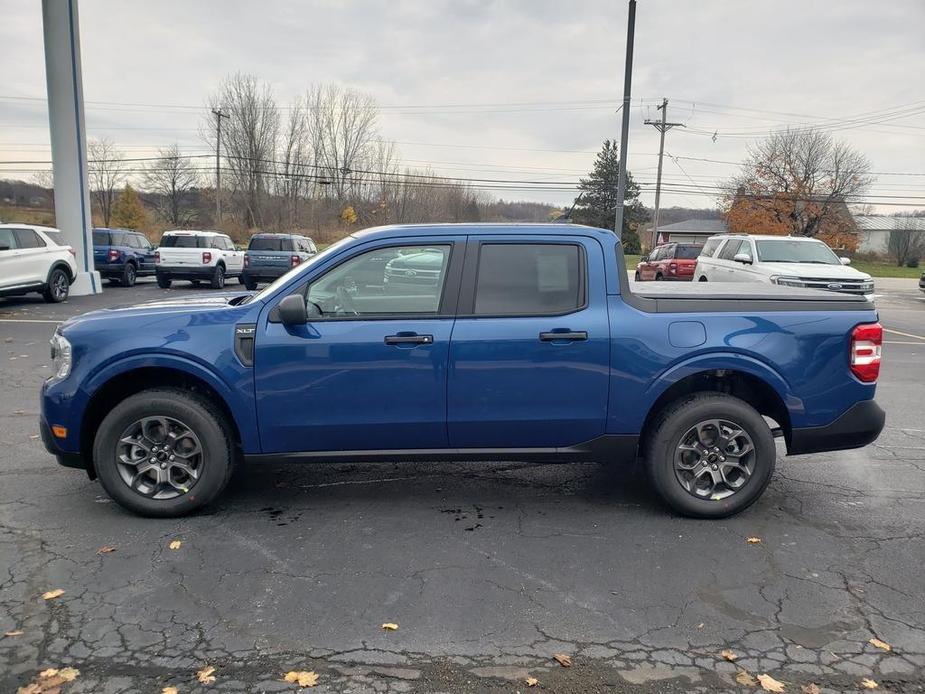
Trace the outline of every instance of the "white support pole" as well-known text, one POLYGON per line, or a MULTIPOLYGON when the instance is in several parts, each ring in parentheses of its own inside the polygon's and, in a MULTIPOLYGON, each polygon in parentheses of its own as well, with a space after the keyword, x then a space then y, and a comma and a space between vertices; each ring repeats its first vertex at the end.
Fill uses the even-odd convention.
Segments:
POLYGON ((83 295, 100 293, 102 289, 99 273, 94 270, 90 201, 87 171, 87 154, 81 71, 77 0, 42 0, 46 71, 54 182, 56 226, 60 229, 63 243, 70 245, 75 249, 78 269, 77 277, 70 289, 70 295, 83 295))

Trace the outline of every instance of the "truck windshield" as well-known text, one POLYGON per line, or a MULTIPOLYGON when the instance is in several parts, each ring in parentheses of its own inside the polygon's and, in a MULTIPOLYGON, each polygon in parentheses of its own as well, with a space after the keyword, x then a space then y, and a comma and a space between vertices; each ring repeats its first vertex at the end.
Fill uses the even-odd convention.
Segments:
POLYGON ((675 253, 675 259, 696 259, 700 254, 702 247, 701 245, 677 245, 675 253))
POLYGON ((253 237, 247 250, 256 251, 284 251, 288 252, 294 250, 291 238, 271 237, 253 237))
POLYGON ((797 263, 840 264, 840 260, 824 243, 817 241, 783 239, 779 240, 760 240, 756 242, 759 260, 766 262, 797 263))

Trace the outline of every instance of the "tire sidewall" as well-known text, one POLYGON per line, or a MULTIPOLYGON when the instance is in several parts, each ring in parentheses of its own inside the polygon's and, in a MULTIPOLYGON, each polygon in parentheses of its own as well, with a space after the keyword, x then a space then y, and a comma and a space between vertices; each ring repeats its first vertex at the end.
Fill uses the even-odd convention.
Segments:
POLYGON ((225 284, 225 274, 224 269, 222 265, 217 265, 214 272, 212 283, 213 288, 223 288, 225 284))
POLYGON ((136 279, 136 273, 134 265, 131 263, 127 263, 124 269, 122 283, 125 287, 130 287, 134 286, 136 279))
POLYGON ((647 465, 650 478, 659 494, 673 509, 681 514, 705 518, 723 518, 742 511, 758 499, 769 483, 776 464, 776 449, 773 435, 763 417, 747 403, 732 396, 718 395, 695 399, 670 413, 653 434, 647 456, 647 465), (714 418, 728 419, 743 427, 752 439, 757 454, 754 471, 742 489, 726 498, 717 500, 698 499, 685 490, 674 473, 674 454, 681 437, 698 422, 714 418))
POLYGON ((54 267, 48 277, 47 286, 45 293, 45 298, 51 303, 60 303, 66 300, 69 295, 69 287, 70 283, 68 273, 64 271, 62 267, 54 267), (55 286, 56 282, 59 277, 63 277, 64 281, 64 291, 62 296, 59 298, 55 292, 55 286))
POLYGON ((155 517, 173 517, 187 514, 208 503, 220 493, 227 482, 232 464, 230 443, 221 425, 208 411, 202 402, 179 391, 147 391, 132 396, 120 403, 106 416, 98 429, 93 448, 95 468, 100 482, 111 498, 124 508, 141 515, 155 517), (120 436, 132 423, 143 417, 159 415, 174 417, 190 427, 199 438, 203 451, 202 467, 199 480, 189 492, 168 500, 149 499, 131 490, 120 477, 115 459, 116 447, 120 436))

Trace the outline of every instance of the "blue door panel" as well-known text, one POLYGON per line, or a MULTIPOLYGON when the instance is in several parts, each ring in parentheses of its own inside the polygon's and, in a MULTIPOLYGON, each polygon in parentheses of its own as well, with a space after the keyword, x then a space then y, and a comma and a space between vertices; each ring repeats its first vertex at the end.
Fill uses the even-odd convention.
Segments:
MULTIPOLYGON (((450 347, 448 397, 448 429, 450 446, 462 448, 505 448, 570 446, 604 434, 609 390, 610 334, 601 246, 595 240, 577 235, 568 241, 583 244, 587 279, 585 308, 567 315, 534 317, 457 318, 450 347), (557 331, 586 332, 588 339, 583 341, 540 341, 540 333, 557 331)), ((517 237, 517 243, 563 242, 563 237, 517 237)), ((478 240, 485 242, 512 240, 508 237, 485 237, 478 240)))
POLYGON ((378 450, 402 448, 446 448, 446 364, 452 318, 353 321, 322 321, 295 327, 268 322, 257 342, 255 367, 258 416, 260 424, 262 446, 264 453, 333 450, 378 450), (432 344, 385 345, 385 336, 412 332, 433 336, 432 344))

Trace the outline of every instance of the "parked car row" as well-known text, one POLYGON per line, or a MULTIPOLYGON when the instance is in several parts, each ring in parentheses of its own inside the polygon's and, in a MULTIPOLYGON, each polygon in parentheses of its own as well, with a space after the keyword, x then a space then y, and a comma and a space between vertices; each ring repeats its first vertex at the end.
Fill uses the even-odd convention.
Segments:
POLYGON ((870 275, 848 267, 850 259, 837 256, 824 242, 809 238, 738 234, 725 234, 710 237, 704 244, 667 243, 655 248, 650 255, 641 258, 635 273, 635 281, 661 281, 674 280, 708 282, 754 282, 784 286, 825 290, 868 296, 873 294, 874 284, 870 275))

